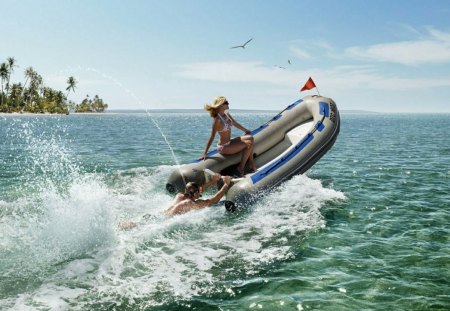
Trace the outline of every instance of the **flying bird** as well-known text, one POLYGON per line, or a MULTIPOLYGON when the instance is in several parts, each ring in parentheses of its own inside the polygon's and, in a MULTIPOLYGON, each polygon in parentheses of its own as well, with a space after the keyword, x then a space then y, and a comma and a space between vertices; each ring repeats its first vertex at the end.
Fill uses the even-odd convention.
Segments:
POLYGON ((281 66, 275 65, 274 66, 281 69, 286 69, 286 68, 281 66))
POLYGON ((291 62, 292 61, 288 60, 288 63, 291 64, 291 62))
POLYGON ((245 47, 249 42, 253 40, 253 38, 252 38, 246 42, 242 45, 231 47, 230 49, 238 48, 242 48, 245 49, 245 47))

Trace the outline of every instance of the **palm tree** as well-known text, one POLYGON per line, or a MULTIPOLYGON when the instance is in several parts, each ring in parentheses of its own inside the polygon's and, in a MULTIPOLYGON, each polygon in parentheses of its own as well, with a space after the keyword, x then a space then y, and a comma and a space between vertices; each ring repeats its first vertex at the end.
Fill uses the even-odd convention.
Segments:
POLYGON ((19 83, 17 84, 13 83, 10 87, 10 93, 8 98, 8 102, 11 107, 17 111, 19 111, 23 109, 24 104, 22 96, 23 90, 23 86, 19 83))
POLYGON ((76 79, 72 76, 70 76, 67 81, 68 86, 67 87, 66 89, 67 93, 66 97, 68 97, 70 90, 73 90, 71 91, 75 92, 75 88, 77 83, 76 79))
POLYGON ((25 81, 23 87, 21 97, 25 98, 24 99, 24 102, 26 102, 26 98, 27 96, 24 97, 24 93, 26 90, 26 86, 29 79, 31 82, 32 78, 36 75, 36 73, 33 68, 34 67, 28 67, 25 71, 24 73, 25 77, 25 81))
POLYGON ((33 105, 38 103, 40 94, 39 93, 40 90, 43 84, 43 78, 35 71, 31 68, 31 67, 27 69, 26 73, 27 79, 29 78, 30 79, 29 88, 26 90, 28 99, 29 99, 28 106, 32 107, 33 105))
POLYGON ((26 79, 24 85, 24 90, 25 88, 27 83, 29 79, 30 79, 35 75, 35 71, 34 71, 33 67, 28 67, 25 71, 25 75, 26 79))
POLYGON ((0 66, 0 70, 1 86, 1 90, 0 97, 1 101, 0 102, 0 106, 3 106, 3 100, 4 94, 3 89, 4 81, 7 80, 9 72, 7 63, 2 63, 0 66))
POLYGON ((7 80, 6 87, 7 95, 10 88, 10 79, 11 75, 14 70, 14 67, 16 67, 15 62, 16 64, 16 60, 12 57, 8 57, 7 60, 7 64, 9 68, 9 70, 7 80))

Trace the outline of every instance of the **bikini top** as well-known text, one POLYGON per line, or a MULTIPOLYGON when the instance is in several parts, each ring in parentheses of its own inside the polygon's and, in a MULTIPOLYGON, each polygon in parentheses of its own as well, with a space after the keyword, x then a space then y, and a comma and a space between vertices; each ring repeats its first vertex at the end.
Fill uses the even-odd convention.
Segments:
POLYGON ((224 125, 224 128, 220 131, 218 132, 226 132, 231 130, 232 125, 232 121, 228 116, 224 116, 227 118, 223 118, 220 114, 217 114, 217 115, 220 119, 224 125))

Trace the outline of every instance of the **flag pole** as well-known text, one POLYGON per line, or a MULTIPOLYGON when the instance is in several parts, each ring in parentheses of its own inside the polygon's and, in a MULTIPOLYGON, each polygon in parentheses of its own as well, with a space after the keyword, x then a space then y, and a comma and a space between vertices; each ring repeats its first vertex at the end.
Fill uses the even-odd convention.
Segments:
POLYGON ((319 96, 321 96, 318 88, 317 87, 316 85, 315 87, 317 91, 319 96))

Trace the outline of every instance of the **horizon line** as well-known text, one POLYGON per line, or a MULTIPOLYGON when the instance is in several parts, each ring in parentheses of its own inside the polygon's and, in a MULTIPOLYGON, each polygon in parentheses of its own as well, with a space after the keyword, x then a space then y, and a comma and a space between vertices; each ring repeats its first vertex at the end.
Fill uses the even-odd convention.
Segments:
MULTIPOLYGON (((165 112, 169 113, 184 112, 205 112, 205 110, 200 108, 177 108, 155 109, 141 109, 143 108, 135 109, 109 109, 104 112, 109 112, 113 113, 115 112, 119 113, 128 112, 132 113, 147 112, 165 112)), ((401 111, 395 111, 391 112, 383 111, 375 111, 359 109, 344 109, 338 111, 341 113, 356 113, 367 114, 436 114, 441 113, 446 114, 450 113, 450 112, 437 112, 425 111, 421 112, 401 111)), ((255 109, 232 109, 234 110, 231 112, 242 113, 256 112, 265 113, 276 113, 281 111, 279 110, 255 109)))
MULTIPOLYGON (((170 112, 179 111, 202 112, 206 112, 204 109, 200 108, 175 108, 153 109, 148 109, 142 108, 132 109, 120 108, 112 109, 110 108, 106 111, 113 112, 125 112, 123 111, 132 112, 144 112, 148 111, 161 112, 166 112, 166 111, 170 112)), ((277 109, 278 110, 272 109, 274 110, 266 109, 234 109, 231 111, 236 112, 269 112, 271 113, 281 111, 277 109)), ((366 110, 356 109, 345 109, 343 110, 338 110, 341 112, 354 112, 375 113, 381 113, 379 112, 366 110)))

